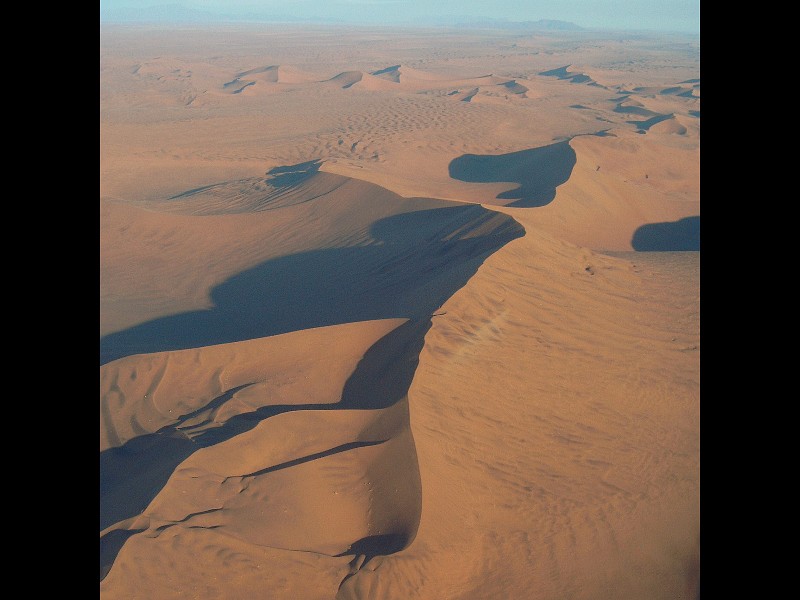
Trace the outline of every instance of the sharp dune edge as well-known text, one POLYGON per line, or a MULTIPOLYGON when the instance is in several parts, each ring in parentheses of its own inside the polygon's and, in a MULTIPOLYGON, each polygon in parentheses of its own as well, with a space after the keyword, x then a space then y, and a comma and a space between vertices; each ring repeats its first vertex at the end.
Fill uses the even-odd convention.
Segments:
POLYGON ((583 33, 381 31, 229 26, 227 31, 198 28, 170 32, 108 25, 101 28, 100 345, 100 598, 463 599, 497 598, 675 600, 700 598, 699 46, 694 39, 624 38, 583 33))

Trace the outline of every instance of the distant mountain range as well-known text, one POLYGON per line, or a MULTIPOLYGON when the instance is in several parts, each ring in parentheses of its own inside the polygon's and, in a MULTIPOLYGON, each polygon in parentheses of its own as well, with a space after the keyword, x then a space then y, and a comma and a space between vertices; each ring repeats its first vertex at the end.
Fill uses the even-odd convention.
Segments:
POLYGON ((583 30, 584 28, 573 23, 567 21, 543 19, 535 21, 514 21, 483 18, 483 19, 466 21, 453 19, 449 20, 441 20, 434 24, 471 28, 490 28, 520 30, 532 30, 571 31, 583 30))
POLYGON ((545 19, 534 21, 515 21, 477 17, 443 17, 428 19, 410 19, 403 21, 396 19, 389 22, 372 19, 368 21, 361 18, 350 19, 330 17, 302 17, 264 12, 256 13, 221 13, 191 8, 176 3, 137 8, 124 7, 100 8, 100 21, 111 23, 139 23, 154 22, 177 23, 250 22, 303 23, 362 24, 373 25, 424 25, 475 29, 480 28, 522 30, 547 30, 558 31, 579 30, 583 28, 571 22, 545 19))
POLYGON ((122 7, 106 8, 100 7, 100 21, 119 22, 211 22, 220 20, 221 15, 206 11, 189 8, 179 4, 169 4, 165 5, 156 5, 140 8, 122 7))

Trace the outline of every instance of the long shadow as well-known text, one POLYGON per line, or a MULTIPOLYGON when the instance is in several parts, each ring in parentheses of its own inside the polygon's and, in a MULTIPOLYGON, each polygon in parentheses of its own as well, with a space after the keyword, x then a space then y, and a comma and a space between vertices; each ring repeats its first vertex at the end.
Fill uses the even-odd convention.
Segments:
POLYGON ((483 155, 465 154, 451 161, 449 168, 450 177, 463 181, 479 183, 507 182, 518 183, 518 188, 499 194, 496 199, 512 199, 506 206, 530 208, 546 206, 555 198, 556 187, 568 181, 576 161, 576 155, 567 140, 546 146, 500 155, 483 155))
POLYGON ((99 457, 100 531, 120 521, 141 513, 163 487, 176 467, 198 449, 198 445, 184 431, 185 423, 203 411, 212 411, 220 407, 233 397, 235 393, 248 386, 242 385, 227 391, 196 411, 180 417, 177 424, 163 428, 155 433, 143 435, 127 441, 124 445, 102 451, 99 457))
MULTIPOLYGON (((513 218, 472 204, 406 213, 382 219, 370 228, 375 243, 368 246, 321 250, 273 259, 235 276, 211 291, 215 307, 156 320, 101 338, 101 365, 127 355, 188 348, 256 338, 309 328, 358 321, 398 317, 411 319, 371 346, 344 386, 340 403, 266 406, 250 413, 237 415, 218 426, 208 414, 204 423, 187 425, 192 420, 223 406, 240 388, 232 389, 191 414, 184 415, 176 425, 128 441, 125 445, 100 453, 100 530, 141 513, 164 487, 177 466, 198 449, 220 443, 249 430, 265 419, 285 412, 307 410, 376 409, 390 407, 408 392, 433 312, 472 277, 487 256, 525 232, 513 218)), ((108 571, 127 537, 110 531, 102 540, 101 577, 108 571)), ((315 167, 302 165, 276 171, 271 175, 293 177, 315 167)), ((344 449, 339 447, 320 453, 315 459, 344 449)))
POLYGON ((634 233, 631 243, 634 250, 639 251, 700 251, 700 216, 692 216, 673 222, 652 223, 641 226, 634 233))
POLYGON ((367 246, 318 250, 273 259, 234 276, 211 291, 213 308, 161 318, 103 337, 100 341, 100 365, 129 355, 190 348, 257 338, 304 329, 357 321, 395 317, 418 318, 431 314, 472 276, 486 257, 513 239, 524 235, 524 229, 511 218, 476 205, 465 205, 412 212, 389 217, 375 223, 370 231, 377 243, 367 246))
POLYGON ((660 114, 642 107, 634 106, 617 105, 613 110, 614 112, 623 114, 627 114, 645 117, 662 116, 660 114))
MULTIPOLYGON (((383 337, 370 347, 345 384, 340 402, 332 404, 275 405, 262 407, 252 412, 234 416, 217 427, 202 430, 194 434, 183 423, 202 411, 218 408, 246 385, 233 388, 201 409, 183 417, 176 425, 166 427, 156 433, 133 438, 121 447, 100 452, 100 531, 116 523, 141 513, 164 487, 177 466, 197 450, 226 441, 253 428, 262 421, 282 413, 305 410, 339 410, 352 409, 373 410, 391 407, 407 394, 417 367, 425 336, 432 324, 429 318, 410 320, 383 337)), ((350 442, 328 450, 273 466, 242 476, 257 476, 359 447, 379 444, 386 440, 350 442)), ((129 535, 112 531, 101 538, 100 577, 104 578, 129 535)))
POLYGON ((653 116, 652 118, 642 121, 625 121, 628 123, 637 126, 640 131, 646 131, 656 124, 670 119, 674 117, 673 113, 668 114, 664 114, 653 116))
POLYGON ((99 578, 101 582, 110 570, 119 552, 126 541, 132 536, 144 530, 140 529, 126 530, 119 529, 110 532, 100 538, 99 561, 99 578))
POLYGON ((594 83, 592 79, 588 75, 581 73, 574 73, 567 70, 571 65, 567 65, 562 67, 538 73, 542 76, 547 76, 556 77, 561 80, 568 80, 572 83, 587 83, 589 82, 594 83))

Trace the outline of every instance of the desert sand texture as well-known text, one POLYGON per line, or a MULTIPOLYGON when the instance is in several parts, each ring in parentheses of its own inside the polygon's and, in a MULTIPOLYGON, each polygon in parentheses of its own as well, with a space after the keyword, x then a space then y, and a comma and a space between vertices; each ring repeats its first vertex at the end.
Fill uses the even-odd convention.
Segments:
POLYGON ((698 37, 620 33, 238 25, 172 27, 102 25, 100 33, 100 597, 104 599, 402 599, 671 600, 700 597, 700 51, 698 37))

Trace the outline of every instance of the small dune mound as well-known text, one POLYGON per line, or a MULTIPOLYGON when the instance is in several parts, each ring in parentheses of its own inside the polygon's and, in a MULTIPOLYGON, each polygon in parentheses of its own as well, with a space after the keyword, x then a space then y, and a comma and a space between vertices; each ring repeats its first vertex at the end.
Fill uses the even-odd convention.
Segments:
POLYGON ((314 76, 298 69, 293 67, 274 65, 270 65, 247 70, 239 73, 230 81, 223 84, 223 90, 232 94, 238 94, 247 88, 256 85, 256 83, 275 84, 289 84, 308 83, 314 81, 314 76))
POLYGON ((333 84, 343 89, 348 89, 355 86, 360 89, 372 91, 398 91, 399 87, 400 79, 399 67, 395 66, 370 73, 355 70, 342 72, 322 83, 333 84))
POLYGON ((646 108, 644 104, 637 100, 627 97, 617 104, 613 111, 617 113, 645 117, 652 117, 659 114, 646 108))
POLYGON ((519 83, 515 79, 500 85, 511 93, 524 96, 530 89, 519 83))
POLYGON ((156 202, 146 205, 152 210, 174 213, 200 216, 249 213, 279 209, 308 201, 337 189, 343 182, 343 177, 319 171, 320 161, 310 161, 289 167, 274 168, 267 172, 265 177, 255 177, 223 182, 186 191, 171 197, 165 201, 156 202))
POLYGON ((243 78, 271 83, 304 83, 311 82, 315 80, 314 76, 292 66, 272 65, 251 69, 237 74, 237 78, 243 78))
POLYGON ((383 79, 397 83, 406 83, 415 86, 424 86, 438 83, 446 83, 451 79, 440 75, 398 64, 371 72, 370 75, 383 79))
POLYGON ((335 84, 343 89, 346 89, 361 81, 364 75, 361 71, 346 71, 338 74, 325 82, 335 84))
POLYGON ((223 91, 232 94, 240 94, 244 90, 249 87, 255 85, 256 81, 249 81, 243 80, 238 77, 230 81, 223 84, 223 91))
POLYGON ((357 83, 357 87, 365 90, 374 91, 398 91, 398 86, 401 91, 403 88, 399 86, 399 82, 395 82, 391 77, 389 78, 380 77, 369 73, 364 73, 361 81, 357 83))
POLYGON ((674 114, 655 114, 655 116, 642 121, 636 121, 630 120, 626 123, 636 126, 640 132, 647 132, 654 126, 664 121, 674 118, 674 114))
POLYGON ((475 96, 479 93, 480 89, 476 87, 464 93, 459 93, 454 97, 461 101, 467 102, 471 102, 475 96))
POLYGON ((397 83, 401 82, 400 81, 401 71, 401 65, 395 65, 386 68, 370 72, 370 75, 383 79, 397 83))
POLYGON ((658 122, 650 127, 649 131, 656 133, 672 134, 679 135, 686 135, 687 129, 684 125, 680 123, 676 117, 673 114, 672 117, 658 122))
POLYGON ((684 84, 689 82, 683 82, 678 84, 664 87, 654 86, 640 86, 634 87, 631 91, 637 95, 654 97, 659 96, 672 96, 693 97, 693 89, 699 86, 686 87, 684 84))
MULTIPOLYGON (((504 85, 509 84, 513 87, 516 82, 507 78, 497 76, 490 74, 456 79, 446 76, 421 70, 398 64, 370 72, 364 75, 364 85, 372 89, 391 90, 423 91, 428 90, 445 90, 449 88, 468 88, 504 85)), ((519 84, 512 93, 524 93, 528 89, 519 84)), ((449 93, 456 96, 458 91, 449 93)))
POLYGON ((271 65, 269 66, 259 67, 242 72, 237 75, 237 78, 247 77, 251 79, 258 79, 262 81, 275 83, 279 81, 279 65, 271 65))
POLYGON ((428 82, 448 81, 448 78, 437 74, 422 70, 416 69, 403 65, 398 65, 397 69, 400 81, 413 80, 428 82))
POLYGON ((573 83, 580 83, 602 87, 591 77, 585 73, 581 72, 573 72, 569 70, 570 64, 559 68, 541 72, 538 75, 552 77, 556 77, 561 80, 567 80, 573 83))

